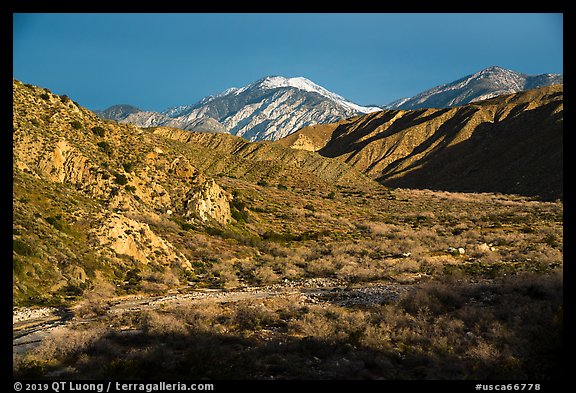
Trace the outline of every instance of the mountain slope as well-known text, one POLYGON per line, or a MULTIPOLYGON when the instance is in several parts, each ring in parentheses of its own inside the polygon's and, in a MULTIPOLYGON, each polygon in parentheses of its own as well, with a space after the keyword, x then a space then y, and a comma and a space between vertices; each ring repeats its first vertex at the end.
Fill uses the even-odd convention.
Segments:
POLYGON ((385 109, 401 109, 406 110, 424 108, 440 108, 456 106, 495 97, 499 95, 515 93, 540 87, 563 83, 563 76, 556 74, 529 75, 509 70, 497 66, 493 66, 450 83, 434 87, 410 98, 402 98, 384 106, 385 109))
POLYGON ((411 110, 387 110, 350 119, 333 124, 321 126, 322 133, 318 133, 318 126, 305 128, 276 143, 299 149, 313 150, 326 157, 337 157, 387 186, 400 187, 429 188, 456 191, 516 193, 547 198, 563 198, 563 165, 562 161, 563 129, 563 85, 554 85, 453 108, 411 110))
POLYGON ((356 115, 381 110, 375 107, 363 107, 350 102, 345 99, 302 77, 292 78, 275 76, 267 77, 241 88, 231 88, 217 95, 206 97, 194 105, 171 108, 161 113, 151 112, 140 112, 121 118, 111 116, 107 118, 144 127, 157 126, 167 126, 188 129, 193 122, 208 118, 214 119, 222 124, 225 130, 234 135, 239 136, 251 141, 264 140, 277 140, 305 126, 318 123, 328 123, 356 115))
MULTIPOLYGON (((58 304, 78 297, 91 288, 112 283, 118 294, 141 292, 161 292, 179 285, 218 285, 233 276, 219 275, 215 262, 220 257, 224 263, 242 258, 256 264, 262 252, 274 252, 274 248, 263 243, 272 234, 275 238, 296 240, 313 238, 326 229, 325 217, 312 215, 286 224, 283 218, 308 206, 316 206, 319 212, 327 194, 334 189, 385 192, 383 187, 347 164, 306 151, 298 151, 264 142, 250 143, 239 137, 218 133, 199 133, 166 127, 144 129, 101 119, 65 96, 58 96, 45 89, 13 81, 13 255, 15 304, 58 304)), ((334 220, 332 227, 338 229, 338 222, 334 220)), ((245 280, 257 280, 249 274, 245 280)))
POLYGON ((103 118, 108 119, 113 119, 118 121, 123 120, 132 114, 142 112, 139 108, 126 104, 118 104, 120 105, 115 105, 101 111, 97 110, 93 112, 97 114, 97 115, 103 118))

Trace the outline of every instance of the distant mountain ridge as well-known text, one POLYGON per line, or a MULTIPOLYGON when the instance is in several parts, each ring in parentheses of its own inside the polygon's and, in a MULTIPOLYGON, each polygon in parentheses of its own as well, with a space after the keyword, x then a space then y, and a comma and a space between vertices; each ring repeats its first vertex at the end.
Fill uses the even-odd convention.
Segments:
POLYGON ((126 104, 115 105, 110 107, 105 110, 99 111, 97 110, 93 112, 97 113, 101 117, 108 119, 113 119, 118 121, 122 120, 126 118, 130 115, 136 113, 142 112, 142 110, 134 106, 126 104))
POLYGON ((382 107, 366 106, 355 104, 303 77, 288 78, 281 76, 268 76, 241 88, 231 87, 218 94, 205 97, 195 104, 172 107, 161 112, 145 111, 129 105, 115 105, 103 111, 95 111, 100 117, 142 127, 168 126, 192 131, 229 133, 251 141, 270 140, 275 141, 287 136, 306 126, 328 124, 355 116, 379 111, 383 109, 398 109, 443 108, 457 106, 549 85, 562 84, 564 76, 557 74, 528 75, 496 66, 492 66, 450 83, 438 86, 420 93, 413 97, 403 98, 382 107))
POLYGON ((402 98, 383 106, 384 109, 402 109, 406 110, 424 108, 439 108, 452 107, 495 97, 500 95, 516 93, 540 87, 563 83, 563 74, 551 74, 529 75, 502 68, 497 66, 492 66, 447 84, 440 85, 408 98, 402 98))
POLYGON ((98 113, 102 117, 124 123, 130 123, 140 127, 168 126, 197 131, 196 124, 199 119, 209 119, 216 132, 227 132, 251 141, 266 140, 276 140, 288 135, 305 126, 320 123, 328 123, 357 115, 382 110, 378 107, 364 107, 351 102, 303 77, 288 78, 280 76, 269 76, 241 88, 230 88, 216 95, 205 97, 196 104, 173 107, 162 112, 134 111, 126 115, 124 111, 112 107, 98 113), (120 112, 121 116, 115 114, 120 112))

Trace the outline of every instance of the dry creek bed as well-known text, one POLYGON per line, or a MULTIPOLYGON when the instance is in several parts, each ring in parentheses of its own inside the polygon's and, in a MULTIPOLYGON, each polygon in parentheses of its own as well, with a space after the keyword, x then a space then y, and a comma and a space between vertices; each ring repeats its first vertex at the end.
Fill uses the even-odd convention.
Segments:
MULTIPOLYGON (((168 305, 174 306, 182 303, 197 302, 216 302, 220 303, 245 301, 298 294, 304 302, 312 304, 335 304, 341 306, 370 305, 388 303, 397 299, 403 293, 415 289, 416 285, 386 284, 376 283, 358 287, 350 287, 342 280, 317 278, 295 282, 288 282, 260 287, 250 287, 230 291, 210 289, 200 290, 193 290, 186 293, 177 293, 154 297, 134 296, 115 299, 109 302, 108 315, 114 315, 145 310, 155 309, 168 305)), ((21 355, 36 347, 56 329, 90 321, 75 317, 72 311, 53 307, 42 307, 40 308, 17 308, 13 310, 13 353, 21 355)))

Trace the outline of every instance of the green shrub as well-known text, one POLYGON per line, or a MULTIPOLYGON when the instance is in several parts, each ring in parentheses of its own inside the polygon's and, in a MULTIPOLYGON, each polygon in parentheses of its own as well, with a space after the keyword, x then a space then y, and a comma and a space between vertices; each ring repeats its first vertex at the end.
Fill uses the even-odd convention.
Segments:
POLYGON ((70 101, 70 98, 66 95, 60 95, 60 98, 61 102, 66 103, 70 101))
POLYGON ((30 245, 29 245, 25 242, 19 239, 13 239, 13 251, 20 255, 25 256, 32 256, 34 255, 34 251, 30 245))
POLYGON ((105 130, 103 127, 99 126, 96 126, 91 129, 94 134, 95 135, 100 137, 104 137, 105 135, 105 130))
POLYGON ((126 191, 127 191, 132 193, 136 191, 136 187, 131 185, 126 184, 125 187, 126 191))
POLYGON ((50 99, 50 95, 46 93, 42 93, 40 96, 40 98, 45 99, 43 100, 49 101, 50 99))
POLYGON ((185 222, 181 222, 180 224, 182 229, 187 231, 190 230, 196 230, 196 226, 192 224, 185 222))
POLYGON ((102 141, 97 143, 99 150, 109 155, 113 154, 112 153, 112 148, 108 142, 102 141))
POLYGON ((134 164, 130 162, 126 162, 128 163, 123 163, 122 165, 124 169, 124 171, 128 173, 133 171, 134 167, 134 164))
POLYGON ((117 184, 121 185, 125 185, 129 182, 128 181, 127 177, 123 174, 118 173, 114 173, 115 178, 114 181, 117 184))
POLYGON ((277 187, 280 190, 287 190, 287 186, 283 184, 278 184, 277 187))
POLYGON ((259 180, 257 183, 257 185, 262 186, 266 186, 269 184, 264 180, 259 180))
POLYGON ((83 125, 80 121, 76 120, 72 121, 71 120, 70 125, 73 127, 71 128, 77 129, 77 130, 82 128, 83 126, 83 125))
POLYGON ((543 241, 551 247, 554 248, 558 247, 560 244, 560 242, 557 236, 556 235, 551 233, 552 234, 548 234, 544 237, 543 241))
POLYGON ((59 216, 51 216, 44 219, 55 228, 60 231, 61 231, 64 229, 63 225, 61 221, 61 217, 59 216))
POLYGON ((141 288, 141 284, 142 280, 141 271, 136 268, 128 271, 124 279, 124 289, 128 292, 135 292, 141 288))
POLYGON ((313 205, 309 204, 308 204, 304 206, 304 209, 309 210, 314 212, 315 211, 315 207, 313 205))
POLYGON ((242 221, 246 222, 249 220, 249 216, 247 211, 245 210, 240 210, 232 209, 231 214, 232 217, 237 221, 242 221))
POLYGON ((37 127, 40 126, 40 122, 36 119, 34 118, 30 120, 31 124, 37 127))

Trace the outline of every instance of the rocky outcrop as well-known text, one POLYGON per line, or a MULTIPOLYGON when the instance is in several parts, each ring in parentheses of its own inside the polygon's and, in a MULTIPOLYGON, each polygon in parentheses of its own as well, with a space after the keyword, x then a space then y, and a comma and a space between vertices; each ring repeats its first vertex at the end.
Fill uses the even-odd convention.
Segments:
POLYGON ((193 270, 187 255, 175 233, 182 230, 182 224, 187 220, 214 226, 227 224, 231 219, 228 193, 189 161, 187 149, 134 126, 107 122, 63 96, 59 96, 47 90, 13 81, 13 175, 15 211, 14 296, 18 301, 46 301, 52 297, 75 296, 90 286, 99 274, 106 280, 114 280, 126 270, 135 269, 148 274, 174 270, 176 274, 193 270))
POLYGON ((232 200, 232 196, 218 185, 214 180, 210 179, 197 186, 191 188, 187 194, 184 217, 189 218, 198 218, 204 222, 213 220, 223 225, 228 224, 231 220, 230 200, 232 200))
POLYGON ((137 221, 116 213, 105 214, 101 221, 101 225, 93 231, 101 243, 118 254, 128 256, 145 265, 153 261, 163 265, 175 265, 190 268, 190 262, 171 244, 155 234, 150 228, 148 224, 137 221))
POLYGON ((318 147, 314 145, 313 141, 307 136, 303 134, 299 134, 296 139, 292 144, 290 147, 294 149, 300 150, 311 151, 316 151, 320 149, 318 147))

